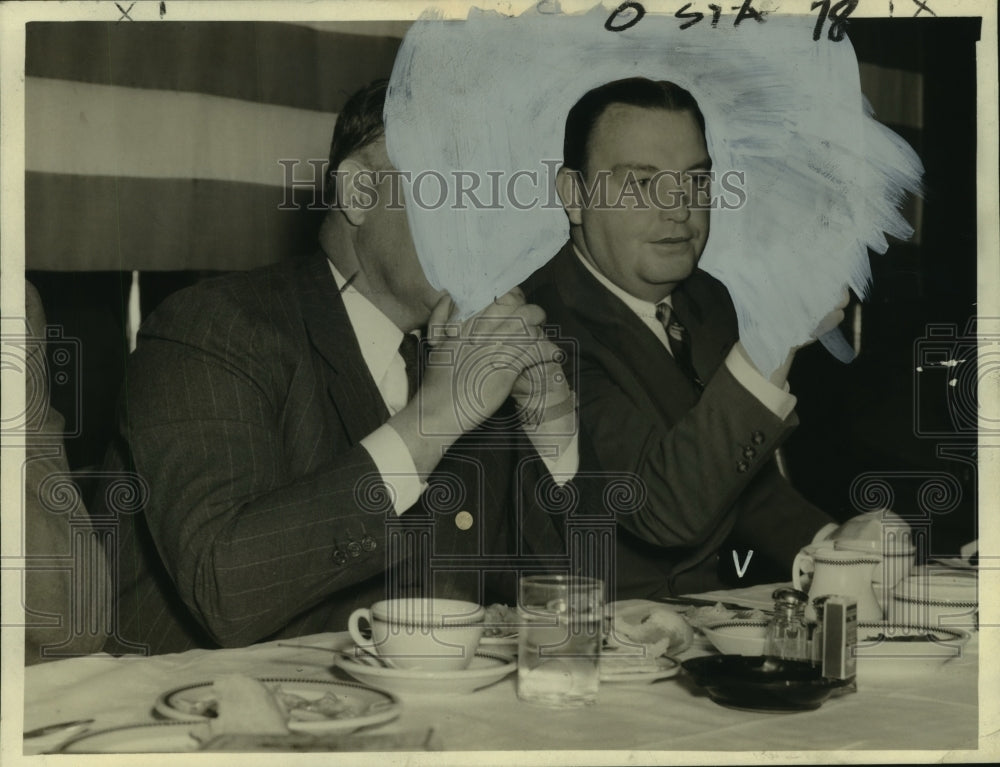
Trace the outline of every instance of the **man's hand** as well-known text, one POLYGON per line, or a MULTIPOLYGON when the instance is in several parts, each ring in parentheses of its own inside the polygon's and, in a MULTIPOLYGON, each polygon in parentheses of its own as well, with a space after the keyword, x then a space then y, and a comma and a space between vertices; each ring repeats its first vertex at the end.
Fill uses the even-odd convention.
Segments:
POLYGON ((435 417, 435 409, 445 408, 454 414, 459 434, 474 428, 495 413, 511 393, 524 371, 543 362, 539 346, 545 339, 540 327, 545 318, 544 311, 538 306, 526 303, 522 291, 517 287, 462 323, 444 322, 452 304, 443 307, 444 299, 433 311, 428 326, 428 338, 432 349, 420 393, 425 416, 435 417))
POLYGON ((566 414, 574 410, 571 403, 567 408, 563 406, 572 398, 572 392, 561 364, 564 354, 553 342, 546 338, 542 338, 537 341, 532 354, 532 360, 522 371, 515 381, 511 392, 526 423, 535 425, 566 414))
POLYGON ((831 330, 839 326, 845 317, 844 311, 850 300, 849 290, 845 287, 838 303, 819 323, 812 332, 808 341, 789 350, 785 360, 779 368, 774 371, 769 378, 770 382, 779 388, 784 387, 796 352, 814 342, 820 337, 831 330))
POLYGON ((540 344, 547 343, 540 327, 546 316, 539 306, 526 303, 522 291, 516 287, 464 322, 448 321, 455 307, 450 298, 444 296, 432 311, 428 324, 427 342, 430 346, 420 391, 389 423, 403 439, 421 475, 426 476, 434 469, 443 454, 462 434, 475 428, 495 413, 511 393, 521 373, 541 360, 540 344))

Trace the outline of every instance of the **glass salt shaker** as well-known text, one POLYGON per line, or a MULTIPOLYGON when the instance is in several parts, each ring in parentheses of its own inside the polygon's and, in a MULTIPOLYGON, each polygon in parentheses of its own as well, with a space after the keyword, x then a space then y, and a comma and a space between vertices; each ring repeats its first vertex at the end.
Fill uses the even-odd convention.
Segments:
POLYGON ((803 617, 808 595, 798 590, 786 587, 777 589, 772 596, 775 601, 774 616, 767 628, 764 652, 765 656, 782 659, 811 661, 808 628, 803 617))

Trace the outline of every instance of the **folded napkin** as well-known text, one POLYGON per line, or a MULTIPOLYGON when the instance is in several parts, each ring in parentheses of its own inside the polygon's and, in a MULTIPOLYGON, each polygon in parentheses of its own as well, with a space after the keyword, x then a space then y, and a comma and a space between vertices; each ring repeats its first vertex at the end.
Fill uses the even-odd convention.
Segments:
POLYGON ((652 660, 662 655, 680 653, 693 643, 693 630, 681 614, 670 606, 652 601, 636 599, 613 602, 606 607, 611 617, 611 630, 607 640, 609 645, 616 648, 642 650, 636 654, 652 660))
POLYGON ((242 674, 228 674, 217 677, 212 684, 216 696, 218 716, 210 721, 210 729, 212 736, 244 734, 262 735, 287 734, 287 716, 269 689, 260 681, 242 674))

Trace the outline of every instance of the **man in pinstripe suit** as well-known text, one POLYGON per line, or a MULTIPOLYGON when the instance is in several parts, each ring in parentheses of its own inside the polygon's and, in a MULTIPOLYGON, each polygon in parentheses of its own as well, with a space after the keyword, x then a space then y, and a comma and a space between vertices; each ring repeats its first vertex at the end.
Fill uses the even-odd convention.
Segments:
POLYGON ((389 167, 381 123, 384 83, 356 93, 338 118, 331 149, 331 171, 336 171, 338 200, 320 230, 320 251, 306 259, 207 281, 171 296, 144 324, 126 379, 118 428, 107 466, 118 471, 131 465, 147 496, 142 514, 119 514, 117 626, 108 651, 173 652, 196 646, 241 646, 265 639, 344 629, 350 612, 384 597, 419 592, 471 599, 512 599, 518 555, 559 551, 561 535, 541 505, 543 483, 576 472, 575 408, 552 345, 538 330, 545 314, 516 291, 503 296, 468 322, 445 326, 453 304, 424 279, 407 227, 405 211, 386 204, 389 190, 378 186, 375 204, 359 204, 363 176, 389 167), (417 396, 411 396, 401 340, 429 323, 430 352, 417 396), (527 412, 537 428, 524 430, 516 425, 527 412))

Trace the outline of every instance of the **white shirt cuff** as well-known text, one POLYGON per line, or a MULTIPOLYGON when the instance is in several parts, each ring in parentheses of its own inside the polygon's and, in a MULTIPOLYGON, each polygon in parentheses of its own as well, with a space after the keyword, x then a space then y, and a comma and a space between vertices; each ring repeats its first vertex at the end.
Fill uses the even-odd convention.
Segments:
POLYGON ((414 504, 427 486, 420 478, 411 455, 403 440, 387 422, 361 440, 361 444, 370 455, 393 498, 394 511, 400 516, 414 504))
POLYGON ((540 454, 542 460, 557 486, 561 487, 574 478, 579 468, 579 460, 578 437, 574 433, 568 446, 560 452, 555 458, 550 455, 540 454))
POLYGON ((810 543, 815 544, 827 540, 829 537, 839 526, 835 523, 829 523, 820 528, 810 543))
POLYGON ((782 420, 787 419, 794 409, 797 401, 796 397, 789 393, 787 381, 783 390, 779 388, 766 379, 761 373, 740 354, 734 345, 725 359, 725 364, 732 375, 747 391, 776 416, 782 420))

